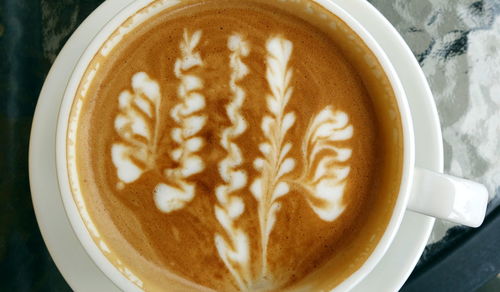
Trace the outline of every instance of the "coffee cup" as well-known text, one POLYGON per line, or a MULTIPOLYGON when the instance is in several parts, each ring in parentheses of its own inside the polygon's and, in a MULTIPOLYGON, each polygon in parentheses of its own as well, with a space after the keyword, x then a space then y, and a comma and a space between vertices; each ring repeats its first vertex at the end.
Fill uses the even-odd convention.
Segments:
MULTIPOLYGON (((331 13, 334 18, 330 23, 331 33, 344 41, 339 45, 348 56, 348 48, 361 48, 371 53, 353 52, 352 61, 361 63, 357 69, 366 81, 369 90, 387 93, 388 100, 379 99, 378 107, 391 109, 380 109, 392 117, 382 122, 381 131, 387 141, 397 140, 391 150, 400 157, 393 160, 396 175, 391 183, 389 178, 385 177, 384 183, 387 189, 393 188, 397 189, 387 222, 366 258, 346 276, 333 281, 331 275, 335 270, 330 263, 325 263, 315 271, 303 277, 291 289, 347 291, 354 286, 371 271, 387 250, 399 228, 404 212, 411 210, 431 216, 474 227, 479 226, 484 218, 488 196, 485 188, 477 183, 415 167, 415 145, 411 115, 404 91, 396 73, 384 52, 360 24, 333 2, 319 0, 310 2, 318 6, 317 11, 331 13), (394 134, 392 123, 400 124, 394 134)), ((106 240, 101 239, 102 230, 93 223, 96 211, 89 211, 83 194, 77 166, 78 154, 76 150, 78 127, 84 100, 77 97, 85 97, 92 82, 92 76, 99 73, 96 58, 107 58, 126 36, 136 28, 162 11, 175 8, 179 4, 171 1, 144 1, 138 0, 116 15, 98 34, 83 54, 70 79, 60 111, 57 133, 57 172, 63 201, 72 226, 85 249, 103 272, 124 291, 147 290, 151 287, 162 289, 156 285, 148 286, 136 272, 144 267, 132 267, 113 252, 106 240)), ((183 208, 191 200, 177 199, 188 192, 175 196, 176 192, 166 184, 157 183, 152 195, 158 208, 164 213, 169 214, 183 208)), ((313 129, 316 122, 321 122, 324 116, 332 115, 336 121, 345 120, 339 127, 345 140, 363 130, 354 126, 354 134, 348 134, 350 127, 345 113, 325 108, 312 118, 307 129, 313 129)), ((265 42, 269 59, 277 49, 287 53, 278 53, 276 59, 292 54, 292 44, 284 37, 271 37, 265 42)), ((187 81, 184 88, 188 88, 193 80, 188 73, 183 74, 182 69, 202 63, 192 49, 176 64, 178 79, 187 81)), ((308 201, 316 216, 330 222, 342 213, 341 208, 323 208, 323 203, 314 205, 317 198, 308 201)), ((247 50, 240 34, 228 39, 228 47, 231 52, 236 52, 233 59, 242 62, 247 50), (236 40, 233 46, 230 40, 236 40)), ((166 289, 176 290, 191 289, 207 289, 202 285, 190 283, 174 272, 166 289)), ((156 88, 149 75, 135 74, 131 82, 133 90, 136 84, 143 84, 143 93, 156 88)), ((129 174, 120 175, 120 166, 115 162, 117 182, 115 186, 117 191, 122 190, 129 181, 134 181, 141 176, 130 178, 129 174)), ((266 289, 265 280, 249 287, 249 281, 240 273, 235 273, 240 279, 235 287, 252 290, 266 289)), ((201 34, 186 31, 182 37, 186 40, 184 47, 201 42, 201 34)), ((249 182, 248 190, 257 198, 258 187, 252 187, 249 182)), ((123 90, 119 98, 125 101, 130 91, 123 90)), ((217 206, 223 209, 225 200, 218 199, 217 206)), ((302 118, 301 113, 295 109, 296 119, 302 118)), ((319 24, 323 18, 319 13, 316 18, 319 24)), ((354 124, 354 116, 347 114, 354 124)), ((114 121, 115 125, 121 120, 117 117, 114 121)), ((282 70, 285 77, 290 71, 282 70)), ((123 149, 116 145, 117 153, 123 149)), ((195 164, 192 169, 202 169, 195 164)), ((280 72, 279 65, 273 72, 280 72)), ((193 150, 192 157, 199 157, 193 150)), ((127 116, 127 112, 122 111, 122 116, 127 116)), ((89 127, 100 127, 91 123, 89 127)), ((125 161, 122 169, 127 169, 125 161)), ((234 84, 240 80, 235 77, 234 84)), ((150 96, 159 96, 153 92, 150 96)), ((337 186, 345 186, 341 182, 337 186)), ((226 267, 235 266, 230 263, 226 267)), ((291 182, 285 188, 290 188, 291 182)))

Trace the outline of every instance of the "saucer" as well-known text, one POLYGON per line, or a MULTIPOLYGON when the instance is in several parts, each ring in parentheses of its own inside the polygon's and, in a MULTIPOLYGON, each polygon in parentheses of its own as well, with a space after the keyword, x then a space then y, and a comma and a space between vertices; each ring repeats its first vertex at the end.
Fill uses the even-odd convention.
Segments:
MULTIPOLYGON (((96 9, 76 30, 60 52, 46 79, 40 95, 34 116, 30 142, 29 161, 30 183, 33 203, 40 230, 49 251, 57 267, 72 289, 76 291, 104 291, 111 292, 120 291, 98 268, 91 260, 77 239, 66 216, 57 182, 55 163, 55 136, 58 112, 67 82, 79 58, 93 37, 106 22, 133 0, 107 0, 96 9)), ((393 26, 373 7, 366 0, 334 0, 337 4, 349 13, 365 27, 383 48, 397 71, 407 95, 411 110, 415 129, 416 151, 416 166, 440 172, 443 168, 443 149, 440 125, 435 104, 425 77, 411 51, 393 26)), ((382 260, 367 277, 351 291, 398 291, 406 280, 415 266, 427 242, 435 219, 407 210, 400 228, 391 246, 382 260)))

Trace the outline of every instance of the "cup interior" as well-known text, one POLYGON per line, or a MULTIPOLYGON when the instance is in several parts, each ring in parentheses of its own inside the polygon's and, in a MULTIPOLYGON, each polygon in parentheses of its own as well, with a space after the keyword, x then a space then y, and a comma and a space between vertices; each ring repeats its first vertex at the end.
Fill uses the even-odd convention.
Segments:
MULTIPOLYGON (((405 94, 393 67, 382 49, 361 25, 338 5, 328 0, 310 0, 317 5, 322 6, 326 14, 330 13, 336 17, 331 21, 329 33, 339 40, 339 45, 346 56, 353 64, 361 76, 367 89, 378 97, 374 103, 375 111, 387 113, 387 118, 380 120, 382 131, 388 141, 398 140, 403 149, 390 148, 384 155, 390 155, 395 152, 401 153, 400 158, 394 160, 394 164, 384 166, 391 168, 399 168, 400 177, 388 178, 384 186, 387 191, 397 190, 398 194, 391 203, 393 207, 391 212, 387 215, 387 224, 382 235, 370 251, 364 262, 355 268, 351 275, 340 283, 336 283, 321 275, 328 275, 328 269, 335 269, 327 264, 320 272, 314 273, 304 279, 304 286, 312 287, 307 283, 313 281, 318 285, 313 287, 325 290, 346 291, 354 286, 375 267, 376 263, 381 259, 392 241, 398 229, 407 206, 409 191, 412 182, 414 162, 414 140, 410 113, 405 94), (400 124, 399 130, 395 130, 394 123, 400 124)), ((76 152, 74 147, 79 114, 85 97, 85 93, 98 67, 94 61, 97 55, 109 55, 123 37, 149 18, 163 10, 175 5, 174 1, 137 0, 118 14, 99 32, 85 51, 77 65, 67 86, 59 115, 56 142, 57 173, 62 196, 66 211, 77 237, 98 267, 118 286, 124 291, 141 291, 142 281, 111 252, 99 233, 85 207, 85 202, 79 186, 75 160, 76 152)), ((318 24, 325 20, 318 16, 318 24)))

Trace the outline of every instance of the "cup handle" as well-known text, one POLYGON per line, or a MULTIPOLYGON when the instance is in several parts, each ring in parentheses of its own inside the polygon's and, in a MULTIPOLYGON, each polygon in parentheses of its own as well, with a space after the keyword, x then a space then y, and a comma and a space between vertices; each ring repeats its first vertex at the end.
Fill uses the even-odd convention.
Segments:
POLYGON ((481 184, 468 180, 447 175, 416 167, 414 174, 414 180, 408 205, 408 209, 430 216, 465 225, 472 227, 476 227, 480 226, 484 219, 488 200, 488 193, 486 187, 481 184))

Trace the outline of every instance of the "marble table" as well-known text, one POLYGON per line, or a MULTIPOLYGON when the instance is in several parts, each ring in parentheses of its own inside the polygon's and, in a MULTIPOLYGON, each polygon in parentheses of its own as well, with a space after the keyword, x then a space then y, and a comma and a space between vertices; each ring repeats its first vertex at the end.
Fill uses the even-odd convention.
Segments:
MULTIPOLYGON (((370 0, 372 4, 383 13, 402 35, 413 51, 428 79, 437 105, 443 130, 446 173, 473 179, 483 183, 488 187, 491 199, 488 211, 493 212, 500 204, 500 0, 370 0)), ((28 144, 32 117, 40 89, 50 66, 67 39, 88 14, 103 1, 96 0, 1 0, 0 5, 0 143, 1 150, 0 163, 1 174, 0 183, 0 291, 70 291, 69 287, 57 270, 46 249, 37 226, 31 202, 28 177, 28 144)), ((469 229, 438 220, 427 247, 416 269, 423 267, 427 262, 438 259, 443 251, 456 243, 469 229)))
MULTIPOLYGON (((421 66, 428 80, 435 99, 442 127, 444 143, 445 173, 476 180, 486 185, 489 191, 491 200, 488 210, 490 212, 500 204, 500 1, 468 1, 464 0, 454 1, 432 0, 413 1, 401 0, 372 0, 371 3, 396 27, 410 47, 421 66)), ((451 223, 437 220, 427 248, 420 262, 438 254, 441 249, 449 244, 468 228, 455 226, 451 223)))

